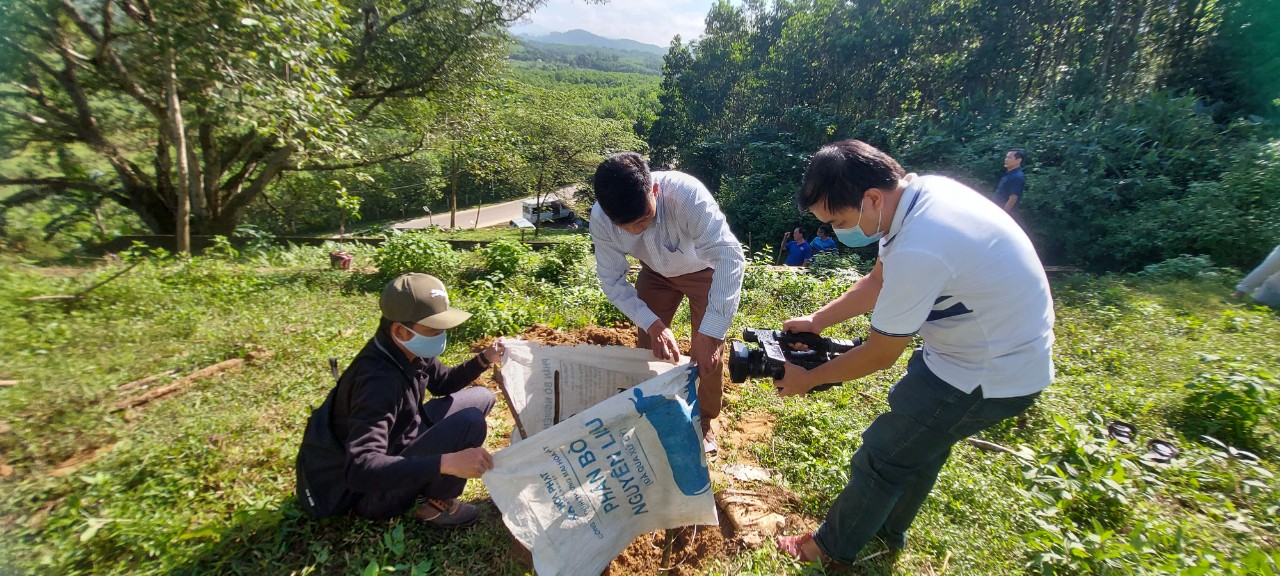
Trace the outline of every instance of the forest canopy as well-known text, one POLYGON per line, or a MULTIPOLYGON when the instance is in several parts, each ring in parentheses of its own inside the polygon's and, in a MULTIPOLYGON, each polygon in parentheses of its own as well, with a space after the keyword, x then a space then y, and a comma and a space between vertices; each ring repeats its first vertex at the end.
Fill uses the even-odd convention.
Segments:
POLYGON ((822 144, 844 138, 864 139, 896 156, 910 171, 947 174, 988 193, 994 188, 1006 150, 1025 148, 1028 188, 1022 208, 1045 261, 1104 269, 1130 269, 1185 253, 1211 255, 1216 262, 1247 266, 1261 258, 1280 237, 1280 145, 1275 142, 1280 80, 1280 28, 1259 24, 1280 21, 1280 4, 1259 0, 1191 0, 871 1, 801 0, 716 4, 707 15, 705 35, 687 44, 677 36, 665 59, 660 112, 649 137, 655 162, 687 170, 714 187, 736 229, 756 231, 755 238, 773 238, 803 221, 790 201, 810 154, 822 144))

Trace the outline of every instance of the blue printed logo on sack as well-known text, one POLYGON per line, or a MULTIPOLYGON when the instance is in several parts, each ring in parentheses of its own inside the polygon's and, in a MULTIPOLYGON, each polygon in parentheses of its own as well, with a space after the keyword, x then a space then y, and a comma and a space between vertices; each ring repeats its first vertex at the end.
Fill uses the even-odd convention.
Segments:
POLYGON ((645 396, 637 387, 634 391, 635 397, 632 401, 637 412, 649 420, 667 454, 674 480, 677 486, 685 496, 700 495, 710 488, 709 470, 703 459, 702 440, 692 423, 693 416, 699 409, 696 391, 697 372, 690 366, 688 380, 685 387, 687 393, 685 402, 659 395, 645 396))

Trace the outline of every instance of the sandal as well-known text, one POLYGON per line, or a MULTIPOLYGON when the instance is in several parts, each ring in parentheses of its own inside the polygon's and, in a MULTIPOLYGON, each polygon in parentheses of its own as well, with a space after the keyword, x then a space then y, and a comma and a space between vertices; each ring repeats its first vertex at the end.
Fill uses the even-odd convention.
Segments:
POLYGON ((708 462, 715 461, 718 457, 718 446, 716 434, 713 430, 707 430, 704 434, 703 438, 704 450, 708 462))
POLYGON ((826 565, 830 563, 830 560, 824 556, 814 542, 813 547, 817 551, 815 555, 811 556, 805 551, 805 545, 813 542, 813 536, 810 532, 805 534, 792 536, 779 536, 776 541, 779 549, 785 554, 793 558, 802 563, 815 563, 826 565))

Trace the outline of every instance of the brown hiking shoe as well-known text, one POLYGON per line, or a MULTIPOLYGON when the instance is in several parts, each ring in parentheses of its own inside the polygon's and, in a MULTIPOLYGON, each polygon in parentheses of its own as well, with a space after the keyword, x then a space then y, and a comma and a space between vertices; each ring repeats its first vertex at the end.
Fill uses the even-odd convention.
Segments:
POLYGON ((479 511, 477 507, 471 504, 461 502, 456 499, 445 500, 433 499, 428 499, 414 512, 414 518, 432 527, 448 529, 467 527, 479 519, 479 511))

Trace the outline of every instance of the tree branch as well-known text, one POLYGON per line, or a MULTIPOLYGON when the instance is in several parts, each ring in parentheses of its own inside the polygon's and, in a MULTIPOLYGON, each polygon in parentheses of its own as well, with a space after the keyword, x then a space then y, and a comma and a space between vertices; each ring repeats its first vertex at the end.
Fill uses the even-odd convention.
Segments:
POLYGON ((401 159, 406 158, 418 152, 425 146, 426 140, 426 135, 424 134, 413 148, 409 150, 378 158, 363 160, 347 163, 326 165, 304 166, 293 165, 284 167, 283 171, 292 171, 307 172, 341 170, 370 166, 401 159))
POLYGON ((37 116, 28 112, 17 110, 4 106, 0 106, 0 113, 4 113, 32 124, 43 127, 48 125, 49 121, 43 117, 37 116))
POLYGON ((93 26, 74 4, 72 0, 62 0, 62 5, 64 9, 79 29, 97 45, 102 58, 94 60, 96 67, 103 60, 110 64, 117 77, 118 82, 123 89, 140 103, 158 117, 162 114, 162 109, 159 103, 150 97, 133 78, 129 70, 111 48, 108 41, 104 40, 104 36, 93 26))
POLYGON ((36 188, 28 188, 4 199, 0 200, 0 214, 11 208, 39 201, 45 197, 44 190, 36 188))
POLYGON ((146 0, 142 0, 141 7, 135 6, 134 2, 127 0, 121 2, 122 8, 129 17, 136 21, 149 24, 154 23, 154 16, 150 7, 146 0))
POLYGON ((261 139, 256 131, 249 130, 235 142, 233 146, 227 147, 223 147, 223 152, 219 160, 220 165, 227 166, 232 164, 252 149, 263 143, 264 139, 261 139))
POLYGON ((244 209, 248 204, 265 190, 267 184, 274 180, 285 167, 289 159, 297 150, 291 145, 286 145, 275 151, 266 160, 261 171, 252 181, 246 189, 228 199, 224 207, 222 215, 224 219, 229 215, 234 216, 244 209))
MULTIPOLYGON (((0 186, 32 186, 49 189, 60 190, 75 189, 105 194, 109 191, 107 187, 99 183, 62 177, 49 177, 45 178, 29 177, 12 178, 0 176, 0 186)), ((28 189, 4 200, 0 200, 0 204, 7 204, 28 191, 38 189, 28 189)))
MULTIPOLYGON (((449 49, 426 76, 427 80, 419 82, 397 84, 369 92, 363 90, 364 82, 362 81, 350 87, 352 100, 371 100, 369 104, 357 117, 357 121, 368 117, 372 111, 389 98, 420 96, 429 93, 433 89, 426 86, 436 80, 443 69, 453 62, 454 56, 467 47, 468 42, 458 41, 450 43, 449 49)), ((506 21, 498 7, 492 16, 478 15, 462 38, 471 38, 484 27, 506 21)), ((378 29, 376 34, 383 33, 394 25, 426 10, 428 6, 424 2, 388 19, 386 23, 378 29)))
POLYGON ((0 41, 8 45, 20 53, 27 57, 27 61, 52 77, 57 77, 60 73, 46 62, 37 54, 6 36, 0 36, 0 41))

